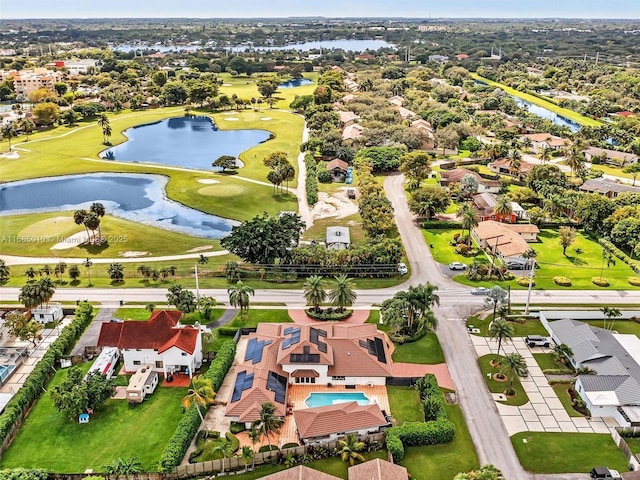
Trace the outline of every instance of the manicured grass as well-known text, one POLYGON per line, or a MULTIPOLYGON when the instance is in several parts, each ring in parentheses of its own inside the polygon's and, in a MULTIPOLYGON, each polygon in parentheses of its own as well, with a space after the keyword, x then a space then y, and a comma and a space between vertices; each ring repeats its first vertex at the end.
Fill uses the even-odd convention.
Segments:
POLYGON ((634 454, 640 453, 640 437, 624 437, 624 439, 627 444, 631 450, 634 454))
MULTIPOLYGON (((42 468, 50 472, 81 473, 90 468, 97 472, 104 472, 104 466, 119 458, 136 457, 144 471, 155 471, 161 453, 173 433, 182 413, 181 399, 187 392, 187 388, 174 388, 158 387, 154 393, 141 404, 132 409, 125 400, 109 400, 92 415, 90 423, 82 425, 68 420, 65 415, 55 410, 50 394, 44 393, 33 408, 10 447, 3 455, 0 464, 1 468, 42 468)), ((66 370, 58 370, 48 387, 59 384, 67 374, 66 370)))
POLYGON ((609 434, 567 433, 522 432, 511 437, 513 445, 523 467, 528 471, 535 473, 569 473, 588 472, 593 466, 604 465, 622 472, 627 470, 627 462, 623 454, 615 444, 609 434), (526 438, 526 444, 522 440, 526 438))
POLYGON ((456 431, 452 442, 438 445, 405 448, 405 455, 400 464, 407 468, 413 479, 420 480, 434 479, 443 480, 452 480, 460 472, 467 472, 480 466, 476 452, 459 405, 447 405, 446 408, 449 420, 454 423, 456 431))
POLYGON ((286 309, 250 309, 245 316, 238 315, 226 326, 233 327, 256 327, 260 323, 291 323, 292 321, 286 309))
POLYGON ((482 261, 487 261, 483 253, 475 257, 466 257, 455 252, 454 247, 449 245, 449 242, 453 240, 454 234, 463 232, 459 229, 439 229, 437 230, 423 230, 423 235, 428 246, 433 245, 431 251, 435 261, 442 263, 447 265, 452 262, 460 262, 469 265, 477 258, 482 261))
POLYGON ((331 217, 322 219, 315 220, 311 228, 305 231, 302 236, 301 240, 324 242, 326 238, 326 228, 332 226, 345 226, 349 227, 350 239, 352 244, 359 244, 364 243, 366 239, 366 235, 361 226, 361 219, 358 213, 344 218, 339 219, 331 217))
POLYGON ((552 353, 533 353, 534 358, 542 370, 553 369, 562 369, 571 370, 571 365, 565 365, 564 363, 556 362, 554 358, 552 353))
MULTIPOLYGON (((622 168, 609 165, 599 164, 601 165, 593 165, 591 170, 596 171, 600 171, 605 174, 624 178, 633 179, 633 176, 629 173, 622 172, 622 168)), ((636 186, 640 185, 640 178, 636 177, 636 186)))
POLYGON ((591 118, 583 116, 578 113, 568 109, 560 107, 553 103, 544 100, 532 95, 519 91, 500 83, 482 77, 475 73, 471 73, 470 76, 474 79, 482 82, 488 85, 500 88, 510 95, 513 95, 531 103, 545 108, 561 116, 576 122, 581 125, 590 126, 601 126, 604 125, 600 122, 591 118))
POLYGON ((151 313, 145 308, 120 308, 116 310, 113 316, 120 319, 125 320, 146 320, 150 317, 151 313))
POLYGON ((431 332, 415 342, 396 345, 396 349, 393 355, 394 362, 418 363, 425 364, 437 364, 445 362, 444 355, 437 337, 435 333, 431 332))
POLYGON ((573 407, 571 398, 567 390, 571 387, 571 384, 565 383, 557 384, 551 386, 570 417, 583 417, 584 415, 574 409, 573 407))
POLYGON ((393 386, 387 386, 387 391, 391 413, 396 420, 398 425, 402 425, 406 422, 424 422, 424 416, 418 392, 415 387, 393 386))
MULTIPOLYGON (((640 337, 640 323, 635 322, 630 320, 616 320, 613 326, 613 330, 614 330, 621 334, 633 334, 640 337)), ((589 320, 584 322, 596 327, 604 328, 602 320, 589 320)))
MULTIPOLYGON (((512 378, 504 382, 499 382, 493 378, 494 374, 500 373, 500 366, 494 367, 491 365, 491 361, 495 359, 497 355, 491 354, 480 357, 478 360, 482 374, 491 393, 503 393, 510 388, 512 378), (489 372, 492 376, 488 376, 489 372)), ((517 376, 513 379, 512 388, 516 391, 516 395, 512 397, 508 397, 506 401, 500 402, 507 405, 518 406, 524 405, 529 401, 528 397, 521 384, 520 380, 517 376)), ((502 355, 497 357, 499 362, 503 357, 502 355)))
MULTIPOLYGON (((514 321, 508 321, 510 325, 514 328, 514 337, 523 337, 529 335, 548 335, 545 329, 537 319, 527 319, 522 323, 514 321)), ((480 333, 474 335, 488 336, 488 329, 494 314, 491 314, 484 319, 481 319, 477 316, 469 317, 466 322, 467 327, 472 327, 480 329, 480 333)))

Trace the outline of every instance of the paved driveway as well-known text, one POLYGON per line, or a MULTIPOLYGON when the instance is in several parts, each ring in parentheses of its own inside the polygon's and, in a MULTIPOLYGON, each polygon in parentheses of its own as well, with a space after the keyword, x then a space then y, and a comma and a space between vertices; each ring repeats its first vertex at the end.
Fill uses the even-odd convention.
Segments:
MULTIPOLYGON (((529 372, 528 378, 521 378, 522 385, 529 398, 529 402, 520 407, 505 405, 496 401, 498 410, 509 435, 524 431, 557 432, 609 433, 612 428, 617 426, 617 422, 611 418, 604 419, 598 418, 589 420, 585 417, 570 417, 563 406, 533 357, 533 353, 541 353, 550 352, 548 348, 537 347, 530 349, 526 344, 521 336, 503 347, 506 353, 520 353, 526 361, 529 372)), ((478 357, 495 353, 497 349, 497 342, 486 337, 471 335, 472 341, 478 357)))

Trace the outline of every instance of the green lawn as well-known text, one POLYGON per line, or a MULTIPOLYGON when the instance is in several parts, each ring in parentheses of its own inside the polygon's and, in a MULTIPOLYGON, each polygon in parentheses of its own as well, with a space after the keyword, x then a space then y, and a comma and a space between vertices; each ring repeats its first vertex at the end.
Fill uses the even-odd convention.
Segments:
POLYGON ((366 235, 364 231, 361 227, 361 219, 358 213, 341 219, 331 218, 333 217, 315 220, 311 228, 310 228, 304 232, 301 238, 302 240, 311 241, 315 240, 320 242, 324 242, 326 238, 326 228, 332 226, 349 226, 351 244, 363 244, 366 240, 366 235))
POLYGON ((568 390, 572 384, 562 383, 560 384, 551 385, 554 391, 570 417, 583 417, 584 415, 574 409, 571 400, 568 390))
POLYGON ((256 327, 260 323, 290 323, 292 322, 287 309, 254 309, 249 310, 245 316, 238 315, 226 326, 233 327, 256 327))
POLYGON ((476 452, 459 405, 447 405, 446 408, 449 420, 453 422, 456 429, 455 436, 452 442, 438 445, 405 448, 405 456, 399 463, 407 468, 413 480, 452 480, 457 473, 470 471, 480 466, 476 452))
POLYGON ((431 332, 414 342, 397 345, 393 357, 394 362, 418 363, 425 364, 437 364, 445 362, 444 355, 437 337, 435 333, 431 332))
MULTIPOLYGON (((497 357, 493 354, 481 356, 478 360, 482 374, 491 393, 504 393, 510 386, 510 379, 505 382, 500 382, 494 379, 493 375, 499 373, 500 367, 494 367, 489 363, 497 357), (487 376, 491 372, 491 377, 487 376)), ((508 397, 506 401, 500 402, 507 405, 518 406, 526 404, 529 400, 520 382, 520 379, 516 376, 513 380, 513 388, 516 392, 516 395, 512 397, 508 397)), ((498 359, 503 359, 502 354, 498 359)))
POLYGON ((636 454, 640 453, 640 437, 626 437, 624 438, 627 444, 634 454, 636 454))
POLYGON ((555 473, 587 473, 593 466, 604 465, 622 472, 627 471, 628 464, 623 454, 614 443, 612 437, 608 434, 566 433, 522 432, 511 437, 513 445, 523 467, 529 472, 550 474, 555 473))
POLYGON ((474 79, 482 82, 488 85, 500 88, 510 95, 513 95, 531 103, 545 108, 561 116, 577 122, 581 125, 592 126, 601 126, 604 125, 600 122, 591 118, 581 115, 575 111, 560 107, 553 103, 544 100, 536 96, 519 91, 500 83, 482 77, 475 73, 471 73, 470 76, 474 79))
MULTIPOLYGON (((508 322, 514 329, 514 337, 523 337, 529 335, 547 335, 547 332, 538 319, 528 319, 523 322, 509 321, 508 322)), ((472 327, 480 329, 480 333, 475 335, 488 336, 488 329, 493 316, 492 314, 481 320, 478 316, 469 317, 466 322, 467 327, 472 327)))
MULTIPOLYGON (((0 461, 1 468, 42 468, 50 472, 81 473, 90 468, 97 472, 104 472, 104 466, 119 458, 136 457, 144 471, 155 471, 161 453, 173 433, 182 413, 181 399, 187 392, 187 388, 172 388, 158 387, 152 396, 133 409, 125 400, 108 400, 92 417, 88 425, 70 421, 62 414, 55 410, 51 397, 45 393, 37 402, 10 447, 3 455, 0 461)), ((49 388, 61 382, 67 372, 60 369, 49 384, 49 388)))
POLYGON ((396 420, 398 425, 402 425, 406 422, 424 422, 424 416, 418 392, 415 387, 393 386, 387 386, 387 391, 391 413, 396 420))
POLYGON ((488 262, 483 253, 475 257, 466 257, 455 252, 454 247, 449 245, 449 242, 453 240, 454 234, 461 233, 461 229, 435 229, 433 230, 422 230, 427 245, 433 245, 431 251, 435 261, 442 263, 447 265, 452 262, 461 262, 468 265, 474 262, 474 258, 488 262))
POLYGON ((572 368, 570 364, 566 364, 556 361, 552 353, 534 353, 533 355, 538 364, 542 370, 557 369, 571 370, 572 368))
MULTIPOLYGON (((640 323, 635 322, 630 320, 616 320, 613 326, 613 330, 614 330, 621 334, 633 334, 640 337, 640 323)), ((596 327, 603 328, 603 320, 589 320, 584 322, 596 327)))
POLYGON ((116 310, 113 316, 120 319, 125 320, 146 320, 150 317, 151 313, 145 308, 127 308, 123 307, 116 310))

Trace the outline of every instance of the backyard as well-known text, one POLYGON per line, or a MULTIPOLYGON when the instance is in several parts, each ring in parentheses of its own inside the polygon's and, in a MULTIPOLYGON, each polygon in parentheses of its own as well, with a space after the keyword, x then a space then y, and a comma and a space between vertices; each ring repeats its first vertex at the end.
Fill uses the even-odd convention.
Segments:
MULTIPOLYGON (((0 461, 1 468, 43 468, 50 472, 69 473, 81 473, 89 469, 99 472, 104 471, 104 466, 120 458, 136 457, 144 471, 155 471, 161 453, 173 433, 182 413, 181 400, 187 392, 187 388, 169 388, 161 386, 141 404, 132 409, 125 400, 108 400, 91 418, 87 425, 69 421, 65 415, 57 411, 50 396, 46 393, 38 400, 9 448, 3 455, 0 461)), ((61 382, 67 374, 67 370, 58 370, 49 384, 49 388, 61 382)))
POLYGON ((542 474, 588 472, 592 466, 604 465, 622 472, 627 471, 627 461, 623 454, 618 448, 609 434, 521 432, 511 437, 512 443, 523 467, 529 472, 542 474))

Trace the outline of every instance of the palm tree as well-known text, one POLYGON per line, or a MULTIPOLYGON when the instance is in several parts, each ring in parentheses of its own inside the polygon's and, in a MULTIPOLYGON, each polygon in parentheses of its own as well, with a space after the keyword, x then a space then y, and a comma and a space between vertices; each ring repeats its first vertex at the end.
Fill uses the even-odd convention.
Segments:
POLYGON ((259 413, 259 418, 256 425, 262 436, 266 436, 269 447, 269 451, 271 451, 271 440, 270 436, 272 433, 279 434, 283 420, 274 415, 275 410, 275 406, 270 402, 263 403, 259 413))
POLYGON ((74 223, 78 225, 83 225, 87 234, 88 239, 89 237, 89 232, 87 227, 84 222, 87 216, 87 211, 82 209, 80 210, 76 210, 73 215, 74 223))
MULTIPOLYGON (((89 212, 94 214, 99 218, 103 217, 107 213, 103 204, 98 202, 93 202, 90 207, 89 212)), ((101 230, 99 225, 98 223, 98 229, 99 235, 102 239, 101 230)))
POLYGON ((153 312, 155 308, 155 304, 151 303, 148 303, 145 307, 145 309, 151 313, 153 312))
POLYGON ((120 458, 114 461, 110 464, 104 466, 105 472, 109 475, 115 475, 117 480, 120 475, 124 475, 127 480, 129 480, 130 475, 136 475, 142 471, 140 462, 134 456, 128 459, 120 458))
POLYGON ((14 127, 12 123, 8 123, 4 125, 3 125, 0 131, 0 134, 2 138, 8 140, 9 151, 12 151, 11 140, 16 136, 16 132, 14 127))
POLYGON ((326 299, 327 293, 324 287, 324 281, 322 276, 313 275, 308 277, 303 286, 304 292, 304 297, 308 305, 312 305, 315 312, 319 311, 319 307, 326 299))
POLYGON ((243 446, 241 451, 241 455, 240 455, 242 460, 245 465, 245 473, 248 469, 248 465, 249 461, 253 461, 255 457, 255 453, 251 447, 244 445, 246 446, 243 446))
POLYGON ((467 245, 470 246, 471 242, 471 230, 476 227, 479 223, 475 212, 469 203, 465 203, 457 211, 456 215, 460 220, 463 232, 467 230, 468 234, 467 239, 467 245))
POLYGON ((229 458, 235 453, 232 449, 231 442, 226 440, 220 440, 212 449, 212 453, 220 453, 222 456, 222 473, 226 472, 225 471, 225 459, 229 458))
POLYGON ((90 267, 92 266, 92 262, 89 258, 85 258, 87 259, 83 262, 83 265, 87 268, 88 282, 88 286, 92 286, 91 282, 90 271, 90 267))
POLYGON ((500 354, 500 349, 504 341, 511 340, 515 333, 513 326, 509 324, 504 320, 497 319, 499 320, 493 320, 488 330, 488 333, 490 338, 498 341, 498 347, 496 355, 495 361, 497 361, 500 354))
POLYGON ((249 295, 255 295, 254 289, 248 285, 244 284, 241 280, 238 280, 235 286, 230 287, 226 290, 228 291, 230 305, 235 308, 239 308, 241 315, 248 312, 250 303, 249 295))
POLYGON ((357 298, 357 294, 354 289, 355 285, 352 279, 343 274, 334 276, 336 282, 334 288, 328 292, 328 297, 334 306, 337 306, 339 311, 343 311, 345 307, 351 307, 357 298))
POLYGON ((21 119, 17 122, 17 126, 21 131, 25 133, 27 142, 29 139, 29 134, 35 129, 35 125, 33 121, 26 117, 21 119))
POLYGON ((6 265, 5 261, 0 259, 0 281, 4 281, 8 279, 10 275, 10 270, 9 266, 6 265))
POLYGON ((104 144, 108 144, 109 143, 109 139, 112 133, 112 129, 110 125, 107 125, 103 127, 103 134, 104 144))
POLYGON ((211 380, 199 375, 192 377, 190 388, 187 395, 182 400, 182 406, 186 409, 190 408, 194 404, 203 423, 204 420, 200 407, 207 409, 206 408, 213 403, 215 395, 211 380))
POLYGON ((607 329, 612 330, 614 325, 615 319, 621 317, 622 315, 621 311, 618 308, 605 306, 599 309, 603 313, 604 319, 604 328, 607 329), (607 320, 611 323, 607 326, 607 320))
MULTIPOLYGON (((255 451, 255 446, 261 438, 262 434, 259 427, 259 421, 257 420, 252 422, 251 427, 248 433, 249 438, 252 443, 253 451, 255 451)), ((255 455, 252 461, 252 470, 255 469, 255 455)))
POLYGON ((552 352, 553 357, 556 362, 563 361, 573 356, 573 352, 571 348, 567 345, 563 343, 554 346, 552 352))
POLYGON ((102 128, 103 132, 103 143, 107 142, 105 131, 105 130, 108 126, 110 130, 110 124, 108 116, 104 113, 103 113, 99 119, 97 123, 102 128))
POLYGON ((500 373, 509 377, 509 381, 510 387, 508 392, 511 396, 515 393, 513 389, 513 381, 515 376, 526 376, 528 373, 526 362, 520 353, 511 353, 505 355, 500 368, 500 373))
POLYGON ((552 153, 552 149, 549 147, 545 145, 541 150, 540 152, 540 156, 539 157, 541 161, 545 163, 549 161, 551 159, 552 153))
POLYGON ((494 213, 500 215, 510 215, 514 212, 511 203, 511 199, 506 195, 501 195, 497 200, 494 209, 494 213))
POLYGON ((353 466, 356 460, 360 462, 364 462, 365 458, 360 452, 364 449, 365 445, 363 441, 358 441, 356 436, 353 434, 349 434, 344 439, 339 441, 339 451, 343 462, 348 461, 351 466, 353 466))
POLYGON ((577 144, 575 144, 565 149, 565 161, 566 165, 570 168, 574 176, 583 171, 584 167, 585 159, 584 154, 577 144))
POLYGON ((509 169, 510 174, 515 177, 519 176, 521 168, 521 160, 522 156, 518 150, 514 148, 509 154, 509 158, 510 162, 509 169))
POLYGON ((497 284, 489 289, 486 297, 485 298, 485 305, 493 307, 493 317, 495 320, 495 316, 498 305, 503 303, 506 301, 508 293, 497 284))

